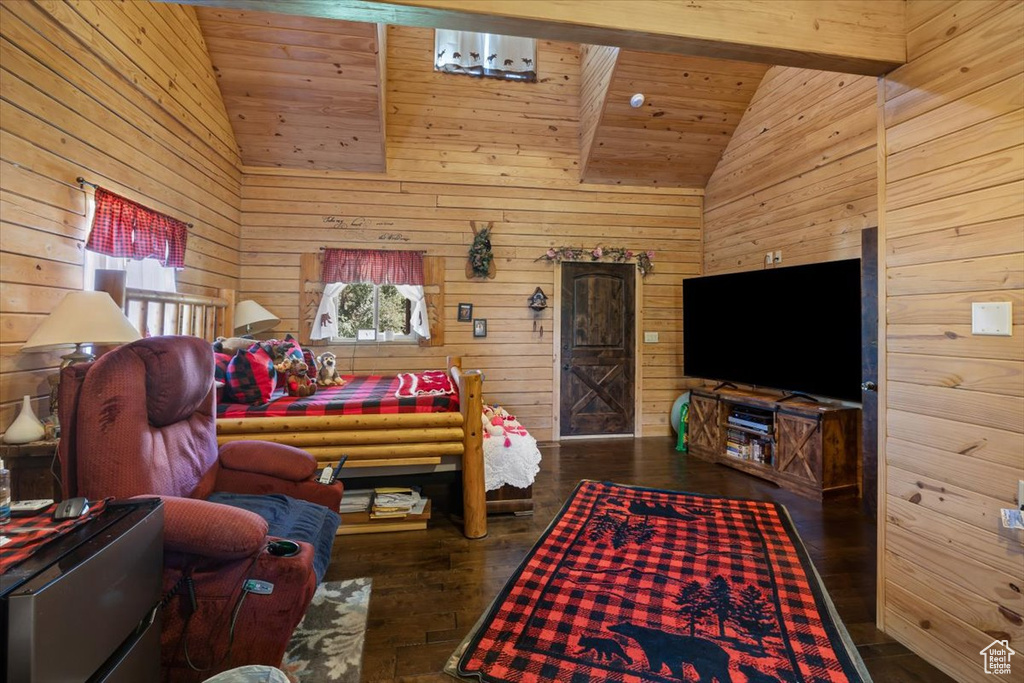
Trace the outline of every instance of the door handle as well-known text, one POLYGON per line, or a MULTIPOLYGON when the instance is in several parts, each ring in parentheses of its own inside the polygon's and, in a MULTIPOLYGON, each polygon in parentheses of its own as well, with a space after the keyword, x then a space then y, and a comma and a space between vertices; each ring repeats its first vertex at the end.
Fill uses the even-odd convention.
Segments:
POLYGON ((565 371, 570 371, 570 366, 567 362, 566 364, 563 364, 562 369, 565 371))
POLYGON ((877 391, 877 383, 870 381, 866 381, 861 384, 861 389, 865 391, 877 391))

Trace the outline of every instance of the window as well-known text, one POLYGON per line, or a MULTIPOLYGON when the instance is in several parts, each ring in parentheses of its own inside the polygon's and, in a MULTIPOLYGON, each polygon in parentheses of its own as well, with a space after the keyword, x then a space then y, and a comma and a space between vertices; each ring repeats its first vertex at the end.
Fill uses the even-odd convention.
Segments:
MULTIPOLYGON (((129 288, 145 289, 153 291, 176 292, 176 268, 162 265, 156 258, 134 259, 110 256, 87 249, 84 251, 83 270, 83 289, 90 291, 95 290, 95 274, 97 270, 120 270, 126 272, 125 286, 129 288)), ((86 207, 87 221, 91 226, 95 210, 95 200, 93 195, 87 195, 86 207)))
POLYGON ((400 341, 413 340, 410 323, 411 301, 401 294, 395 285, 376 285, 367 283, 345 285, 338 296, 338 334, 335 341, 360 341, 365 340, 388 341, 396 340, 400 341))
POLYGON ((447 73, 518 81, 537 82, 537 51, 535 39, 478 32, 435 29, 435 70, 447 73))

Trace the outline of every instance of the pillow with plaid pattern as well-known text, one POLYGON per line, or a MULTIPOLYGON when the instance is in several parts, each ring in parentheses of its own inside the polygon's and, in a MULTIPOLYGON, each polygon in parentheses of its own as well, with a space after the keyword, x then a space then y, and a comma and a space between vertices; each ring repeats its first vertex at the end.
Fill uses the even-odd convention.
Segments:
POLYGON ((269 402, 275 388, 277 375, 272 358, 260 344, 256 343, 246 350, 238 350, 227 366, 223 399, 225 403, 258 404, 269 402))

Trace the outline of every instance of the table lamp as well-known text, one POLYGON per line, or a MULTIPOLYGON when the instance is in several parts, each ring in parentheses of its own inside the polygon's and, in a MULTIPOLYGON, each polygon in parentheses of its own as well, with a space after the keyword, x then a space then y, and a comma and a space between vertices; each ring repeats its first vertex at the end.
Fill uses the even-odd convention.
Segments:
MULTIPOLYGON (((30 336, 21 350, 27 352, 44 352, 73 347, 72 351, 62 356, 61 369, 75 363, 94 360, 94 354, 82 350, 82 344, 114 345, 139 340, 141 336, 107 292, 75 291, 68 294, 30 336)), ((55 430, 60 429, 57 420, 58 381, 51 381, 50 406, 50 420, 55 430)), ((8 437, 5 432, 5 442, 14 443, 8 437)))
POLYGON ((141 336, 113 300, 106 292, 74 291, 67 295, 32 334, 20 350, 28 352, 45 352, 74 346, 73 351, 62 356, 61 368, 77 362, 93 360, 95 355, 82 351, 82 344, 120 344, 138 340, 141 336))
POLYGON ((243 300, 236 305, 234 315, 234 334, 239 335, 248 335, 268 331, 280 323, 280 319, 256 302, 252 300, 243 300))

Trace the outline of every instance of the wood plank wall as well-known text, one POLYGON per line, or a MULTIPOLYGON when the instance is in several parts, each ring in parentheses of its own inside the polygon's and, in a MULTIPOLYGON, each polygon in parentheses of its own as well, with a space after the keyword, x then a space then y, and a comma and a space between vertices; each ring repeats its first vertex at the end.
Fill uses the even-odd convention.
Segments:
POLYGON ((383 372, 440 367, 446 354, 463 355, 467 367, 484 369, 486 400, 504 405, 521 419, 539 440, 551 439, 553 432, 554 307, 559 305, 553 265, 534 261, 551 246, 618 246, 656 250, 656 272, 645 280, 639 295, 646 330, 660 332, 659 343, 641 345, 643 368, 641 387, 644 434, 667 434, 670 405, 685 385, 681 377, 681 278, 699 271, 701 191, 579 185, 579 51, 576 45, 539 41, 539 84, 508 83, 435 73, 432 69, 432 30, 390 26, 388 40, 388 176, 245 169, 242 210, 241 298, 255 298, 283 318, 278 333, 297 329, 299 254, 327 246, 424 250, 447 257, 445 292, 445 346, 426 348, 410 345, 363 345, 334 348, 342 371, 383 372), (472 235, 469 221, 492 222, 497 275, 493 281, 467 281, 463 270, 472 235), (474 340, 471 325, 455 321, 459 302, 473 303, 475 317, 488 319, 488 337, 474 340), (525 304, 538 285, 549 295, 549 310, 535 315, 525 304))
POLYGON ((860 229, 876 225, 876 163, 875 78, 786 67, 772 67, 766 74, 707 185, 705 198, 704 275, 764 268, 766 251, 782 250, 783 266, 860 257, 860 229))
POLYGON ((581 45, 580 121, 580 141, 581 175, 585 175, 585 170, 590 156, 592 145, 603 115, 607 93, 613 77, 620 49, 616 47, 589 45, 581 45))
POLYGON ((83 288, 82 255, 86 233, 86 194, 74 181, 78 175, 195 225, 190 234, 185 270, 177 277, 183 291, 212 294, 218 287, 237 287, 239 234, 240 174, 233 137, 192 8, 155 2, 4 2, 0 8, 0 224, 0 431, 8 426, 16 413, 16 402, 24 393, 36 397, 36 414, 47 414, 48 377, 59 363, 59 355, 20 353, 21 345, 68 291, 83 288))
POLYGON ((1024 478, 1024 59, 1024 4, 1017 2, 912 2, 908 3, 908 63, 882 80, 886 175, 883 216, 887 299, 886 412, 883 513, 882 620, 885 630, 959 681, 988 681, 979 652, 995 639, 1006 639, 1018 655, 1012 658, 1012 671, 1018 678, 1024 670, 1024 595, 1024 532, 1001 529, 998 508, 1015 506, 1016 481, 1024 478), (1013 308, 1013 337, 971 336, 971 303, 975 301, 1011 301, 1013 308))

